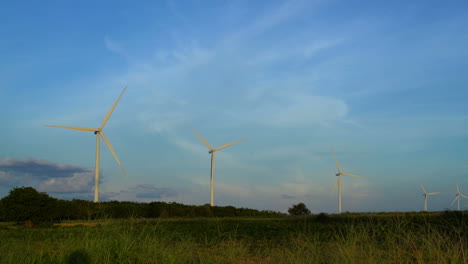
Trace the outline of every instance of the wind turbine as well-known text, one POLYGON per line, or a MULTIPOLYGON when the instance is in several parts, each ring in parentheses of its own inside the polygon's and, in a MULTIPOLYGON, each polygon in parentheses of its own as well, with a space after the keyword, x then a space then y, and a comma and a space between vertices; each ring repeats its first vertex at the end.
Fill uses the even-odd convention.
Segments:
POLYGON ((65 126, 45 125, 51 127, 55 127, 68 129, 89 132, 93 132, 96 136, 96 149, 95 172, 95 181, 94 198, 94 202, 99 202, 99 190, 100 158, 100 136, 102 138, 114 157, 116 161, 122 170, 126 177, 127 176, 126 172, 118 158, 112 146, 102 130, 104 127, 115 108, 127 88, 127 85, 106 115, 103 120, 99 128, 93 128, 77 127, 65 126))
POLYGON ((190 125, 186 124, 202 142, 210 149, 208 153, 211 154, 211 169, 210 180, 211 178, 210 187, 210 205, 214 207, 214 179, 215 159, 215 152, 233 145, 242 141, 248 140, 246 138, 230 143, 221 146, 217 148, 213 148, 204 138, 193 129, 190 125))
POLYGON ((423 195, 425 198, 424 212, 425 211, 427 211, 427 204, 428 196, 431 195, 440 194, 440 192, 436 192, 430 193, 427 192, 422 184, 420 184, 421 187, 424 193, 423 195))
POLYGON ((364 177, 352 174, 344 173, 341 170, 341 168, 334 152, 333 149, 331 150, 335 160, 336 166, 338 170, 338 173, 335 175, 339 177, 338 178, 337 181, 332 190, 333 192, 336 186, 338 186, 338 212, 341 213, 342 209, 342 200, 341 181, 341 176, 349 176, 353 177, 364 178, 364 177))
POLYGON ((456 200, 458 200, 458 211, 460 211, 460 196, 466 198, 468 198, 468 197, 463 195, 464 194, 461 194, 459 189, 459 185, 457 183, 456 187, 457 185, 457 195, 456 193, 455 198, 451 204, 451 206, 453 205, 456 200))

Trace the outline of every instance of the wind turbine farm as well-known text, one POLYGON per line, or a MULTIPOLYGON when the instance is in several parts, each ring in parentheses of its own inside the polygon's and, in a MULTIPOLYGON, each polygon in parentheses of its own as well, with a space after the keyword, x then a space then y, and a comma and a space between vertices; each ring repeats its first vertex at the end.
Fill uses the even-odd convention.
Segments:
POLYGON ((216 205, 214 203, 214 180, 215 160, 215 155, 216 151, 218 151, 238 143, 247 140, 246 138, 244 139, 239 140, 223 145, 217 148, 212 147, 204 138, 193 129, 190 125, 186 124, 201 141, 209 148, 209 152, 207 152, 211 155, 211 159, 210 180, 210 205, 212 206, 216 205))
POLYGON ((468 1, 323 1, 291 0, 259 1, 174 0, 152 1, 3 1, 0 10, 1 54, 0 77, 0 264, 47 263, 217 263, 268 264, 297 263, 461 263, 468 264, 468 33, 468 1))
POLYGON ((124 93, 127 87, 125 87, 118 98, 107 113, 100 125, 99 128, 93 128, 69 126, 45 125, 48 127, 52 127, 61 128, 80 131, 89 132, 93 132, 96 136, 96 144, 95 167, 95 174, 94 197, 94 202, 99 202, 99 187, 100 165, 100 141, 102 136, 102 138, 124 174, 124 175, 128 175, 127 174, 118 157, 108 139, 104 134, 103 129, 109 119, 124 93))

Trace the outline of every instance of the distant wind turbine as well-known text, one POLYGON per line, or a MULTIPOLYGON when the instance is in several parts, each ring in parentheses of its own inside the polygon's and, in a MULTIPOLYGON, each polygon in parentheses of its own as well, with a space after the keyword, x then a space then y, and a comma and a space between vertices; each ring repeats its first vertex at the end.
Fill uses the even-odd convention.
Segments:
POLYGON ((338 178, 336 183, 334 186, 332 192, 338 185, 338 212, 341 213, 342 209, 342 195, 341 180, 341 176, 349 176, 353 177, 364 178, 364 177, 352 174, 344 173, 341 170, 341 168, 334 152, 333 149, 331 150, 335 160, 336 166, 338 170, 338 173, 335 175, 339 177, 338 178))
POLYGON ((459 185, 458 184, 456 185, 457 189, 457 195, 456 193, 455 198, 451 204, 451 207, 458 199, 458 211, 460 211, 460 197, 468 198, 468 197, 463 195, 463 194, 460 193, 459 185))
POLYGON ((209 152, 211 155, 211 169, 210 180, 211 178, 210 187, 210 205, 214 207, 214 179, 215 159, 215 152, 233 145, 242 141, 248 140, 247 139, 243 139, 230 143, 221 146, 217 148, 213 148, 204 138, 193 129, 190 125, 186 124, 202 142, 210 149, 209 152))
POLYGON ((427 211, 428 209, 427 203, 428 199, 428 196, 431 195, 440 194, 440 192, 436 192, 428 193, 422 184, 420 184, 421 187, 424 193, 423 195, 425 198, 424 211, 427 211))
POLYGON ((107 114, 104 118, 99 128, 93 128, 77 127, 65 126, 45 125, 51 127, 55 127, 68 129, 89 132, 93 132, 96 136, 96 149, 95 172, 95 181, 94 198, 94 202, 99 202, 99 191, 100 157, 100 138, 101 136, 108 148, 111 152, 115 159, 125 175, 127 176, 126 172, 118 158, 112 146, 102 130, 104 127, 115 108, 127 88, 126 86, 107 114))

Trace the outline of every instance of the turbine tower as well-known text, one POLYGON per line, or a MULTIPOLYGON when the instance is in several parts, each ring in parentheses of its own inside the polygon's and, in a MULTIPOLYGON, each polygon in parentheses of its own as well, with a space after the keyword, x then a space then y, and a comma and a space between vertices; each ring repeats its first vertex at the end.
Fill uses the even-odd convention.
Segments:
POLYGON ((336 175, 338 178, 336 183, 334 186, 332 191, 334 190, 337 185, 338 187, 338 211, 341 215, 342 207, 342 195, 341 180, 341 176, 349 176, 353 177, 364 178, 364 177, 352 174, 344 173, 341 170, 341 168, 334 152, 333 149, 331 150, 335 160, 336 165, 338 172, 336 175))
POLYGON ((455 198, 451 204, 451 206, 453 205, 456 200, 458 200, 458 211, 460 211, 460 197, 468 198, 468 197, 460 193, 459 185, 458 184, 456 185, 457 189, 457 195, 456 193, 455 198))
POLYGON ((423 195, 425 198, 424 211, 425 211, 429 210, 427 209, 428 205, 427 207, 428 196, 431 195, 440 194, 440 192, 435 192, 429 193, 427 192, 422 184, 420 184, 421 187, 424 193, 423 195))
POLYGON ((186 124, 202 142, 210 149, 208 153, 211 154, 211 163, 210 184, 210 205, 214 207, 214 179, 215 159, 215 153, 220 150, 226 148, 242 141, 244 141, 248 139, 243 139, 230 143, 221 146, 217 148, 213 148, 204 138, 193 129, 190 125, 186 124))
POLYGON ((94 202, 99 202, 99 187, 100 165, 100 136, 102 138, 115 159, 125 175, 127 176, 127 174, 116 154, 112 146, 102 130, 107 122, 119 101, 127 88, 126 86, 104 118, 99 128, 95 128, 75 127, 67 126, 45 125, 51 127, 55 127, 68 129, 89 132, 93 132, 96 136, 96 148, 95 171, 95 179, 94 198, 94 202))

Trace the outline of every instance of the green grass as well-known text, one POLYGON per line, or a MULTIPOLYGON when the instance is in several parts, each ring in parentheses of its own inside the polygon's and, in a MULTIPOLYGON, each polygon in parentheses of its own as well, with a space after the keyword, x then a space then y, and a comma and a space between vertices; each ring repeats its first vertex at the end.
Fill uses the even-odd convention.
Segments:
POLYGON ((91 226, 82 225, 61 227, 45 225, 30 229, 10 228, 11 224, 0 223, 0 263, 361 263, 468 263, 468 214, 447 214, 414 214, 325 216, 272 218, 271 219, 239 218, 147 219, 111 220, 83 222, 95 224, 91 226))

